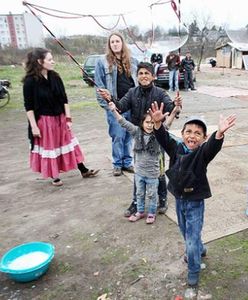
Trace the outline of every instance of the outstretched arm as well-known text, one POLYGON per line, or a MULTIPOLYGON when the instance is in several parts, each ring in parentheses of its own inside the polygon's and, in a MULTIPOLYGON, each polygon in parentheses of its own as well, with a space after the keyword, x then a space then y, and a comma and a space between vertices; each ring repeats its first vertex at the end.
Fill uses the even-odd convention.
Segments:
POLYGON ((180 113, 182 108, 180 107, 182 106, 175 106, 172 112, 166 117, 165 124, 167 127, 168 128, 170 127, 173 121, 174 120, 178 113, 180 113))
POLYGON ((215 136, 216 139, 222 139, 224 135, 224 134, 227 130, 235 125, 236 117, 235 113, 225 118, 223 115, 220 115, 218 129, 215 136))
POLYGON ((120 119, 122 119, 122 117, 117 110, 116 105, 115 106, 114 102, 110 101, 108 104, 109 109, 113 112, 114 115, 118 122, 120 119))

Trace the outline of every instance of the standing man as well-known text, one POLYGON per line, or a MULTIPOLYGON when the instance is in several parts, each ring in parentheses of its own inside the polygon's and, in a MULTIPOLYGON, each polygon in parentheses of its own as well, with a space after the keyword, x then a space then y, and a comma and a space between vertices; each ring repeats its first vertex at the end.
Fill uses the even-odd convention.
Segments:
POLYGON ((194 60, 192 58, 190 52, 187 52, 186 55, 187 56, 183 59, 181 64, 183 68, 184 72, 184 85, 185 91, 188 91, 189 87, 192 90, 196 90, 194 86, 193 79, 193 73, 195 66, 194 60))
POLYGON ((178 75, 180 62, 180 58, 179 55, 174 52, 170 52, 170 53, 166 58, 166 62, 168 67, 169 73, 169 90, 170 92, 179 90, 178 75))

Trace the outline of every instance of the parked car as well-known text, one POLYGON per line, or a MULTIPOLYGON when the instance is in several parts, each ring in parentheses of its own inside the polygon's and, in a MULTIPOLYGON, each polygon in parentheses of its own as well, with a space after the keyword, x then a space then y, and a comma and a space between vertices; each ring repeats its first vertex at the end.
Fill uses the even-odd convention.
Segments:
POLYGON ((99 58, 104 55, 89 55, 86 59, 83 65, 84 72, 85 71, 88 75, 87 77, 83 72, 83 79, 87 85, 88 84, 90 86, 94 86, 94 85, 90 79, 89 80, 89 76, 92 80, 94 80, 95 68, 96 63, 99 58))
MULTIPOLYGON (((156 85, 163 88, 168 88, 169 86, 169 72, 168 67, 166 63, 161 63, 157 71, 156 78, 154 82, 155 84, 156 85)), ((179 87, 183 87, 184 85, 184 74, 181 68, 179 70, 179 87)))
MULTIPOLYGON (((159 68, 158 68, 155 81, 154 80, 155 85, 164 88, 169 88, 169 72, 167 64, 164 62, 162 63, 160 63, 159 68)), ((179 71, 179 88, 184 88, 184 73, 182 68, 180 66, 179 71)), ((196 79, 195 76, 195 72, 193 72, 193 76, 194 76, 193 80, 195 83, 196 79)), ((182 60, 184 57, 185 56, 181 56, 180 58, 181 62, 182 60)))

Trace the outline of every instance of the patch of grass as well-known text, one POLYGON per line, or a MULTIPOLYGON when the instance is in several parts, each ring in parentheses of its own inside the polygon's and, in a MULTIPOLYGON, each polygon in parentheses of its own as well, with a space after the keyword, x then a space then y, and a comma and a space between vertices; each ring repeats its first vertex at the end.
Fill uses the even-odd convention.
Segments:
MULTIPOLYGON (((109 287, 108 287, 101 288, 101 291, 93 291, 91 295, 91 299, 94 300, 92 299, 97 299, 99 297, 104 294, 110 295, 111 291, 109 287)), ((111 297, 110 298, 111 300, 111 297)))
POLYGON ((104 265, 112 265, 125 263, 129 259, 129 255, 127 254, 126 249, 122 248, 115 248, 117 249, 112 249, 105 252, 101 257, 101 263, 104 265))
POLYGON ((82 234, 81 232, 75 232, 71 237, 71 243, 76 244, 80 247, 80 249, 84 251, 88 251, 94 247, 95 245, 93 240, 90 236, 86 234, 82 234))
POLYGON ((85 101, 83 102, 78 102, 70 104, 70 107, 72 111, 75 110, 77 110, 88 107, 93 108, 94 108, 98 109, 99 107, 98 103, 93 102, 89 101, 85 101))
POLYGON ((73 271, 73 267, 70 263, 61 261, 58 261, 54 262, 52 266, 51 265, 52 269, 56 270, 56 273, 63 274, 68 273, 73 271))
POLYGON ((155 268, 148 262, 144 262, 141 258, 138 262, 130 265, 126 266, 124 273, 122 274, 125 281, 130 283, 138 278, 142 275, 146 276, 148 274, 154 271, 155 268))
MULTIPOLYGON (((60 75, 64 83, 70 106, 72 110, 76 110, 87 106, 92 107, 99 107, 99 106, 96 100, 95 89, 96 88, 90 87, 83 82, 82 77, 81 70, 73 62, 69 61, 70 62, 62 62, 57 64, 55 69, 60 75)), ((23 86, 21 81, 25 74, 24 68, 21 66, 17 66, 13 67, 9 66, 0 66, 0 79, 7 79, 11 81, 11 86, 9 90, 10 96, 10 102, 4 108, 0 109, 0 113, 3 113, 9 110, 24 110, 23 101, 23 86)))
MULTIPOLYGON (((248 271, 248 262, 247 258, 248 254, 248 243, 247 238, 243 237, 246 232, 238 234, 229 236, 214 242, 210 245, 209 252, 209 256, 211 256, 211 260, 207 264, 207 269, 202 272, 201 277, 201 286, 210 290, 213 297, 213 299, 225 299, 226 295, 230 295, 230 286, 234 286, 235 282, 237 285, 242 284, 242 278, 245 277, 248 271), (222 288, 215 288, 220 287, 222 288)), ((238 294, 243 292, 237 290, 237 299, 247 299, 246 295, 238 294)))

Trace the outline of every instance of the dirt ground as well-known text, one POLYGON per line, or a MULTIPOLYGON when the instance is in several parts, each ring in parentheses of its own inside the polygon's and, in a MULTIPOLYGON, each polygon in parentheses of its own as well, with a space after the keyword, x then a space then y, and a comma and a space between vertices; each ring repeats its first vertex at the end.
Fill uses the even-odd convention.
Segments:
MULTIPOLYGON (((185 295, 187 266, 183 261, 184 245, 176 223, 167 216, 159 215, 154 225, 150 226, 141 221, 136 224, 129 223, 123 216, 124 211, 130 203, 132 195, 132 183, 128 176, 112 177, 110 137, 108 135, 104 112, 97 106, 93 105, 96 99, 86 99, 92 101, 92 105, 72 110, 74 132, 78 138, 86 155, 86 165, 91 168, 101 168, 98 178, 82 179, 77 170, 62 174, 63 186, 58 188, 51 185, 49 180, 43 180, 38 175, 31 172, 28 166, 28 142, 26 138, 27 123, 24 110, 11 110, 0 113, 0 141, 1 145, 0 160, 1 167, 0 190, 0 256, 16 245, 31 241, 43 241, 52 243, 55 247, 55 257, 47 273, 39 280, 23 284, 14 282, 7 278, 5 274, 0 273, 0 299, 25 300, 33 299, 38 300, 95 300, 106 293, 107 297, 102 296, 102 300, 107 299, 154 300, 175 299, 176 295, 185 295)), ((173 129, 180 129, 187 116, 194 114, 203 115, 210 124, 216 124, 221 111, 226 115, 235 112, 238 116, 237 126, 226 136, 227 146, 211 168, 212 182, 215 192, 229 199, 244 199, 240 209, 243 213, 245 206, 245 186, 248 182, 247 177, 248 131, 247 118, 248 110, 247 89, 248 71, 240 71, 203 67, 201 72, 197 74, 197 92, 182 92, 184 103, 180 118, 173 125, 173 129), (238 96, 228 94, 222 98, 199 92, 201 88, 205 91, 213 87, 223 86, 227 89, 235 88, 245 92, 238 96)), ((225 240, 215 241, 208 244, 209 253, 206 262, 207 270, 203 270, 199 291, 198 299, 230 300, 248 299, 247 256, 247 244, 238 244, 243 241, 247 241, 248 232, 245 230, 235 236, 235 242, 228 248, 233 240, 225 240), (241 270, 234 280, 228 272, 231 262, 232 252, 237 256, 241 250, 238 264, 234 266, 234 270, 241 270), (242 254, 246 254, 246 263, 241 260, 242 254), (226 261, 222 260, 224 252, 226 261)), ((216 226, 229 228, 228 221, 223 225, 221 210, 214 210, 211 214, 215 216, 216 226)), ((237 227, 236 231, 246 228, 246 224, 241 228, 237 227)), ((174 201, 170 195, 169 202, 174 201)))

